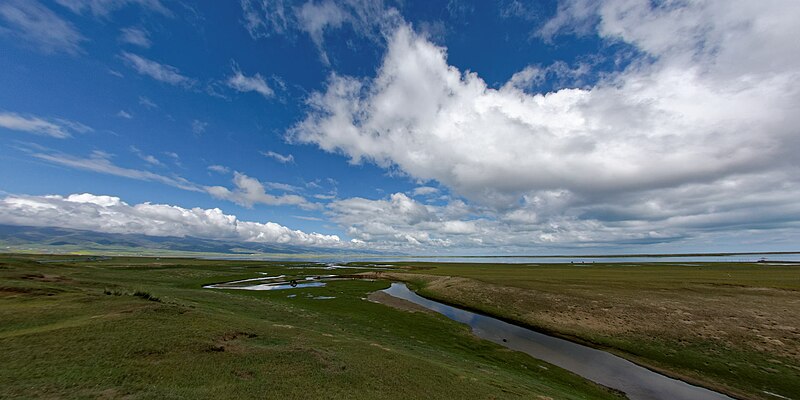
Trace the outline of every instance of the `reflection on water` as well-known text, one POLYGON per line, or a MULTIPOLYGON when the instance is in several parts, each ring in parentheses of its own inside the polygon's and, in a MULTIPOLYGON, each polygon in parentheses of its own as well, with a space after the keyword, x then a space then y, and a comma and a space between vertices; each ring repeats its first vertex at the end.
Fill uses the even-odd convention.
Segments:
POLYGON ((325 282, 307 282, 295 283, 282 282, 278 283, 270 283, 254 285, 242 286, 212 285, 204 286, 204 288, 219 289, 228 289, 251 290, 259 291, 280 290, 299 288, 321 287, 325 286, 325 282))
POLYGON ((407 300, 444 315, 451 319, 471 326, 475 335, 514 350, 521 351, 542 360, 561 367, 599 384, 625 392, 628 397, 633 400, 733 400, 730 397, 656 373, 612 354, 507 323, 497 319, 448 306, 422 297, 410 290, 402 283, 392 283, 390 288, 383 291, 390 295, 407 300))
MULTIPOLYGON (((292 289, 299 288, 304 288, 321 287, 326 286, 326 282, 344 280, 364 280, 371 281, 372 279, 348 277, 344 277, 337 275, 322 275, 300 276, 287 277, 283 275, 272 276, 239 280, 207 285, 202 288, 211 289, 223 289, 246 290, 263 291, 292 289)), ((318 299, 328 299, 323 296, 318 299)))
POLYGON ((203 286, 203 288, 212 289, 227 289, 250 290, 260 291, 281 290, 299 288, 319 287, 326 286, 324 282, 318 281, 321 279, 335 277, 335 275, 313 276, 306 276, 303 280, 293 279, 287 280, 285 275, 271 276, 247 279, 214 284, 203 286), (261 282, 257 284, 252 284, 256 282, 261 282))

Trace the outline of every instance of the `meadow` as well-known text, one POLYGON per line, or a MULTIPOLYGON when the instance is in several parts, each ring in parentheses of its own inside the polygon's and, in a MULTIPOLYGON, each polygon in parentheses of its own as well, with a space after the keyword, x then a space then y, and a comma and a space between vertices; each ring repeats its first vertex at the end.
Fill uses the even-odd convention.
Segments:
POLYGON ((393 303, 393 308, 370 300, 392 301, 374 294, 396 280, 404 281, 425 297, 494 316, 614 353, 661 372, 741 398, 758 399, 800 398, 800 265, 713 263, 671 264, 515 264, 395 263, 397 270, 345 269, 327 270, 320 263, 210 260, 179 258, 108 257, 5 254, 0 261, 0 398, 348 398, 448 399, 459 398, 610 399, 623 397, 559 368, 475 337, 467 327, 436 314, 393 303), (304 276, 313 274, 356 275, 372 279, 331 281, 322 287, 267 291, 205 289, 204 285, 270 275, 304 276))
POLYGON ((502 398, 613 399, 621 396, 551 365, 473 337, 468 328, 434 313, 408 312, 365 300, 369 293, 389 286, 389 281, 334 281, 323 287, 273 291, 255 291, 202 289, 205 284, 257 277, 262 272, 270 274, 351 274, 360 270, 321 270, 318 265, 287 263, 150 258, 100 258, 74 256, 1 255, 0 261, 0 398, 92 398, 173 399, 184 398, 371 399, 502 398))

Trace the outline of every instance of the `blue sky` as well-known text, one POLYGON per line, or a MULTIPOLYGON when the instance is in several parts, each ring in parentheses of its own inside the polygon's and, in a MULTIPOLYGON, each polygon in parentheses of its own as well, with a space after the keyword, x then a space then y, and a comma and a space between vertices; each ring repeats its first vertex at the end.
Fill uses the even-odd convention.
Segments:
POLYGON ((800 148, 800 51, 794 19, 800 15, 797 2, 775 0, 756 7, 750 2, 579 0, 545 1, 325 1, 244 0, 240 2, 192 2, 147 0, 9 0, 0 4, 0 177, 0 223, 77 228, 107 232, 176 235, 415 253, 507 253, 786 250, 797 244, 800 215, 797 153, 800 148))

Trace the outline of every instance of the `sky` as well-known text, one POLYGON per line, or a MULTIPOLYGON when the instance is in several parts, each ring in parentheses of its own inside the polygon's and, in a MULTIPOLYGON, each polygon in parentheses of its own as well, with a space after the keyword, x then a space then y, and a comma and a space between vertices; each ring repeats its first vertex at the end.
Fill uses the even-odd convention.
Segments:
POLYGON ((800 234, 800 3, 795 0, 580 0, 504 1, 257 0, 192 2, 175 0, 2 0, 0 12, 0 224, 61 227, 106 232, 217 239, 416 254, 575 254, 797 250, 800 234))

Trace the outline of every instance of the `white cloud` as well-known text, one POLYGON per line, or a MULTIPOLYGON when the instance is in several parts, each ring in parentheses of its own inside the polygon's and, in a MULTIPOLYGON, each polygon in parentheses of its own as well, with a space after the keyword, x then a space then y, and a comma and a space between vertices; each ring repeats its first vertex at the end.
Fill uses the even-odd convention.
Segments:
POLYGON ((309 1, 304 4, 296 11, 296 15, 300 28, 308 34, 317 47, 320 52, 320 57, 324 64, 331 64, 323 47, 324 36, 325 29, 338 29, 349 18, 348 14, 332 1, 329 0, 318 3, 309 1))
POLYGON ((107 17, 113 12, 129 5, 137 5, 147 10, 171 17, 172 13, 158 0, 56 0, 57 3, 77 14, 91 13, 96 17, 107 17))
POLYGON ((210 171, 211 171, 222 174, 226 174, 230 172, 230 168, 220 165, 211 165, 206 168, 210 171))
POLYGON ((0 3, 0 18, 8 29, 4 29, 0 25, 0 34, 8 33, 36 47, 45 53, 53 53, 62 52, 75 55, 81 52, 81 43, 87 39, 70 23, 64 20, 36 0, 7 0, 0 3))
POLYGON ((135 146, 130 147, 131 152, 144 161, 149 164, 155 166, 164 166, 164 164, 153 155, 143 153, 140 149, 135 146))
POLYGON ((72 137, 71 132, 84 133, 92 131, 93 129, 83 124, 73 121, 62 119, 44 119, 40 117, 28 115, 22 115, 11 112, 0 111, 0 127, 13 130, 49 136, 56 138, 65 138, 72 137))
POLYGON ((536 31, 536 35, 549 42, 553 41, 553 36, 560 32, 565 33, 567 32, 582 35, 589 34, 593 29, 593 24, 595 24, 598 18, 597 11, 600 2, 589 0, 577 0, 573 1, 559 1, 556 14, 536 31))
POLYGON ((128 27, 120 29, 120 42, 126 43, 144 48, 149 48, 152 44, 147 31, 143 29, 135 27, 128 27))
POLYGON ((683 251, 738 250, 725 242, 735 233, 746 236, 750 245, 766 249, 789 248, 800 235, 800 207, 795 200, 800 194, 800 184, 785 185, 786 175, 775 177, 756 175, 726 181, 721 189, 710 195, 702 184, 659 192, 659 201, 653 201, 650 193, 628 199, 624 195, 614 203, 594 204, 576 204, 566 191, 548 193, 525 199, 521 207, 499 212, 485 207, 470 206, 460 201, 453 201, 443 206, 424 205, 399 192, 386 199, 374 200, 355 198, 334 201, 328 205, 326 215, 345 229, 348 234, 371 248, 417 252, 527 253, 532 249, 550 249, 554 252, 583 248, 612 249, 617 252, 648 246, 666 252, 683 251), (552 212, 571 202, 568 213, 552 212), (713 197, 713 207, 709 207, 709 196, 713 197))
MULTIPOLYGON (((745 198, 760 198, 762 185, 738 185, 739 195, 726 190, 730 182, 752 182, 755 175, 782 188, 768 191, 780 199, 799 183, 797 176, 785 172, 798 170, 800 114, 795 111, 800 103, 800 41, 793 40, 800 32, 793 21, 800 16, 800 3, 789 1, 753 2, 694 2, 654 8, 651 1, 608 1, 597 6, 597 31, 605 40, 626 42, 645 54, 621 71, 602 78, 594 87, 566 88, 546 93, 528 92, 542 70, 525 69, 499 89, 490 88, 475 72, 462 72, 447 63, 445 50, 403 26, 392 36, 381 68, 373 79, 360 79, 332 74, 325 91, 312 94, 308 101, 312 111, 290 133, 291 140, 315 144, 327 151, 344 153, 355 162, 366 160, 386 168, 396 168, 420 181, 435 180, 493 213, 498 221, 536 224, 536 229, 554 225, 574 229, 575 236, 558 230, 540 236, 556 240, 603 240, 597 232, 624 240, 648 240, 644 227, 653 220, 648 204, 670 209, 654 237, 679 237, 692 230, 690 220, 716 221, 716 226, 723 226, 728 218, 743 223, 760 221, 760 215, 746 207, 745 198), (732 194, 728 207, 739 211, 726 214, 712 211, 721 203, 720 192, 732 194), (691 189, 697 206, 680 201, 672 195, 691 189), (610 209, 628 210, 613 216, 610 209)), ((564 68, 562 64, 544 72, 581 76, 587 67, 564 68)), ((788 201, 779 208, 787 211, 785 224, 797 220, 788 201)))
POLYGON ((245 27, 253 38, 269 37, 273 33, 281 34, 286 31, 290 23, 290 8, 285 5, 283 0, 242 0, 241 5, 243 10, 244 22, 245 27))
POLYGON ((132 119, 133 117, 130 113, 124 110, 121 110, 115 115, 121 118, 128 119, 132 119))
MULTIPOLYGON (((288 184, 273 182, 262 182, 256 179, 235 171, 233 178, 234 188, 230 189, 222 186, 206 186, 195 183, 177 175, 165 175, 143 170, 123 167, 115 164, 111 161, 113 155, 100 151, 93 151, 89 157, 78 157, 53 151, 43 152, 44 148, 37 147, 41 152, 31 152, 33 157, 51 163, 75 169, 145 181, 155 182, 189 191, 206 193, 217 199, 226 200, 247 207, 251 207, 257 204, 273 206, 291 205, 307 210, 313 210, 321 208, 319 204, 310 202, 300 195, 294 194, 277 194, 267 193, 267 189, 288 192, 296 192, 298 188, 288 184)), ((131 146, 130 151, 150 165, 165 166, 162 162, 152 155, 145 154, 135 146, 131 146)), ((207 170, 219 173, 226 174, 231 170, 227 167, 217 165, 210 165, 207 170)))
POLYGON ((439 189, 435 188, 436 187, 424 186, 419 186, 421 187, 417 187, 412 190, 412 195, 415 196, 427 196, 435 194, 439 192, 439 189))
POLYGON ((209 123, 195 119, 191 122, 191 126, 192 132, 198 135, 204 133, 208 127, 209 123))
POLYGON ((172 159, 173 164, 181 168, 183 168, 183 164, 182 164, 180 156, 176 153, 167 151, 162 153, 172 159))
MULTIPOLYGON (((50 163, 75 169, 94 172, 143 181, 155 182, 189 191, 206 193, 215 198, 232 202, 247 207, 252 207, 257 204, 262 204, 272 206, 296 206, 305 210, 316 210, 321 208, 320 204, 310 202, 302 196, 295 194, 278 194, 268 193, 267 189, 275 191, 290 192, 295 192, 299 190, 296 186, 275 182, 262 182, 239 172, 234 171, 233 182, 234 188, 230 189, 223 186, 208 186, 195 183, 175 174, 166 175, 145 170, 123 167, 112 162, 113 155, 100 151, 93 151, 89 157, 79 157, 48 150, 39 146, 33 146, 37 151, 24 150, 36 158, 50 163)), ((155 157, 144 153, 135 146, 130 146, 131 152, 144 161, 151 165, 165 167, 163 163, 155 157)), ((225 174, 231 172, 228 167, 217 165, 207 167, 209 171, 225 174)), ((175 157, 176 163, 180 160, 175 157)))
POLYGON ((536 5, 519 1, 520 0, 511 0, 513 1, 500 3, 499 12, 500 16, 504 18, 518 18, 529 21, 537 19, 541 17, 539 9, 536 5))
POLYGON ((152 109, 157 108, 159 106, 150 99, 144 96, 140 96, 139 99, 139 104, 148 109, 152 109))
POLYGON ((159 63, 128 52, 124 52, 120 55, 130 67, 134 69, 140 74, 145 75, 162 82, 177 86, 190 87, 195 84, 195 80, 181 74, 177 68, 172 66, 159 63))
POLYGON ((285 155, 271 151, 262 151, 261 154, 267 157, 272 158, 279 162, 283 164, 290 163, 294 163, 294 155, 290 154, 285 155))
POLYGON ((299 231, 271 222, 262 223, 238 220, 236 216, 224 214, 220 209, 185 208, 173 205, 145 203, 129 205, 117 197, 96 195, 85 193, 66 196, 53 195, 47 196, 32 196, 10 195, 0 200, 0 223, 6 224, 32 226, 48 226, 96 231, 100 232, 162 236, 193 237, 294 245, 330 247, 343 245, 338 236, 299 231))
MULTIPOLYGON (((362 198, 352 198, 334 201, 328 204, 326 215, 345 229, 348 234, 362 244, 371 248, 389 250, 432 251, 436 252, 445 249, 473 249, 491 245, 494 251, 506 250, 497 246, 509 246, 513 239, 519 235, 508 234, 508 226, 486 218, 476 218, 473 210, 461 201, 453 201, 443 206, 435 206, 422 204, 402 193, 394 193, 386 199, 374 200, 362 198)), ((525 238, 527 247, 532 244, 529 238, 525 238)))
POLYGON ((254 178, 238 172, 234 172, 233 182, 235 187, 233 190, 220 186, 210 186, 205 188, 207 192, 216 198, 231 201, 237 204, 247 207, 251 207, 256 204, 274 205, 293 205, 305 209, 315 209, 320 207, 317 204, 308 202, 304 197, 294 194, 275 195, 266 192, 265 186, 270 186, 273 188, 280 190, 292 189, 293 187, 287 185, 270 183, 264 183, 254 178))
POLYGON ((268 98, 274 96, 274 92, 268 85, 262 76, 258 73, 252 76, 245 76, 234 64, 234 73, 228 78, 226 82, 228 86, 240 92, 255 92, 261 94, 263 97, 268 98))
POLYGON ((307 34, 318 48, 321 60, 326 65, 330 64, 327 54, 324 49, 325 34, 329 31, 339 29, 346 25, 352 28, 357 34, 377 42, 382 41, 384 34, 399 24, 402 18, 396 9, 386 6, 382 0, 365 1, 361 0, 345 0, 336 2, 329 0, 310 0, 297 7, 293 7, 284 0, 242 0, 242 5, 245 27, 253 38, 269 37, 274 34, 290 34, 293 28, 307 34))
POLYGON ((185 190, 200 192, 206 191, 201 187, 179 176, 166 176, 147 171, 121 167, 111 162, 111 155, 107 153, 99 151, 93 151, 89 157, 78 157, 57 152, 39 153, 32 153, 33 157, 55 164, 81 170, 145 181, 157 182, 185 190))

